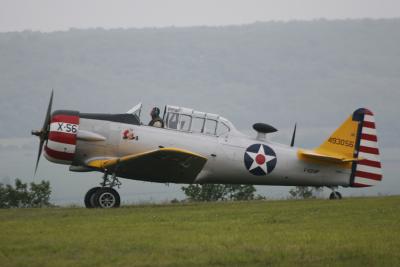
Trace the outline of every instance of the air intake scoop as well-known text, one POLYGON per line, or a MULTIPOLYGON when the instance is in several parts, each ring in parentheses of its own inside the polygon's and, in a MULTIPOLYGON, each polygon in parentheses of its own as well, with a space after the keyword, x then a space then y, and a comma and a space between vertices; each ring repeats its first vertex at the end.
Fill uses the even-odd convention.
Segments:
POLYGON ((256 132, 257 130, 257 139, 263 141, 266 139, 266 134, 271 133, 279 131, 278 130, 272 126, 264 123, 255 123, 253 126, 253 128, 256 132))
POLYGON ((253 125, 253 129, 258 132, 261 133, 267 134, 270 133, 277 132, 278 130, 272 126, 264 123, 256 123, 253 125))

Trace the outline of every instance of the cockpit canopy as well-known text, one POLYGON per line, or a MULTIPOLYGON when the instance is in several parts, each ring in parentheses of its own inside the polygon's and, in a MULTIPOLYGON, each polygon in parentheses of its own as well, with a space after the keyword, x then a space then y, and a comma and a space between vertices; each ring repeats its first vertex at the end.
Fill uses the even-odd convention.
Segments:
MULTIPOLYGON (((165 105, 164 112, 162 117, 166 129, 176 130, 186 132, 196 133, 201 134, 219 136, 225 134, 229 132, 234 128, 232 124, 226 119, 216 114, 202 112, 196 111, 192 109, 169 105, 165 105)), ((140 103, 127 112, 136 116, 139 117, 141 112, 142 104, 140 103)))
POLYGON ((188 132, 199 133, 209 135, 214 135, 219 136, 226 133, 230 131, 231 127, 230 122, 216 114, 202 112, 196 111, 192 109, 181 107, 167 105, 164 112, 163 119, 165 123, 165 127, 171 129, 188 132))

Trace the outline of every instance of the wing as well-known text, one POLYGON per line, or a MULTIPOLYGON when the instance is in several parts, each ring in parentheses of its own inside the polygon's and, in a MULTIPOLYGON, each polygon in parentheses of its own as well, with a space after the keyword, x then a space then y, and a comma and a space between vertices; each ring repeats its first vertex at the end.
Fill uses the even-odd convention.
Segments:
POLYGON ((111 173, 116 172, 117 176, 127 178, 159 182, 166 182, 189 183, 194 181, 198 174, 203 168, 207 160, 207 158, 193 152, 175 148, 161 148, 161 149, 138 154, 130 155, 118 158, 106 159, 97 159, 91 160, 86 164, 89 166, 103 171, 106 170, 111 173))

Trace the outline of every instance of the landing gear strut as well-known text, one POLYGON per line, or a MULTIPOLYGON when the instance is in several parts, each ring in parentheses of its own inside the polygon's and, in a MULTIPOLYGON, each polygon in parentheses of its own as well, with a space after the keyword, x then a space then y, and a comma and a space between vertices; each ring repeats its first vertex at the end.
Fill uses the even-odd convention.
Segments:
POLYGON ((341 199, 342 199, 342 195, 332 187, 333 188, 329 188, 333 191, 332 192, 329 197, 330 200, 341 199))
POLYGON ((100 183, 101 187, 95 187, 91 189, 86 193, 84 201, 86 208, 116 208, 120 206, 120 195, 113 187, 117 186, 119 189, 121 183, 116 176, 115 171, 110 179, 107 172, 105 170, 102 183, 100 183))

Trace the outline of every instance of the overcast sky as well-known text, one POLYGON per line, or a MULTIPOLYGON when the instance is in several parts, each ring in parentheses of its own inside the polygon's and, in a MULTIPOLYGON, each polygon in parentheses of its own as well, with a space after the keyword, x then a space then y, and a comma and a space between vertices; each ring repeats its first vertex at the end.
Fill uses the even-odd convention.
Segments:
POLYGON ((0 0, 0 32, 30 30, 48 31, 67 30, 71 28, 91 28, 98 27, 109 28, 154 27, 177 26, 242 24, 258 21, 285 20, 308 20, 321 18, 332 19, 359 18, 387 18, 400 17, 400 0, 394 0, 200 0, 144 0, 140 1, 134 0, 118 0, 114 1, 104 0, 0 0))

